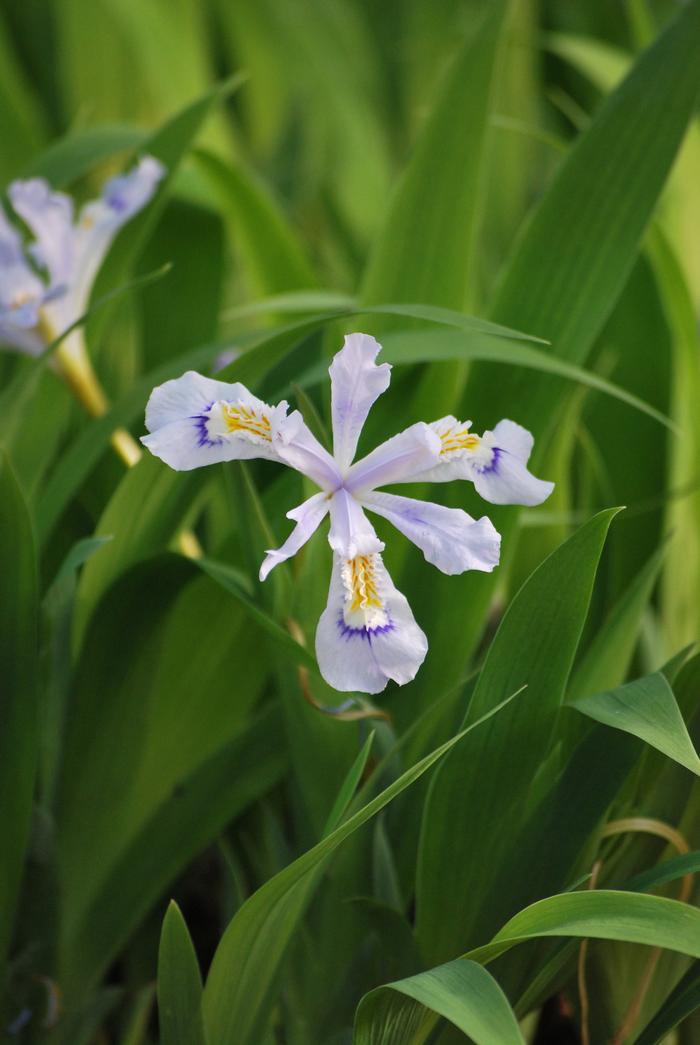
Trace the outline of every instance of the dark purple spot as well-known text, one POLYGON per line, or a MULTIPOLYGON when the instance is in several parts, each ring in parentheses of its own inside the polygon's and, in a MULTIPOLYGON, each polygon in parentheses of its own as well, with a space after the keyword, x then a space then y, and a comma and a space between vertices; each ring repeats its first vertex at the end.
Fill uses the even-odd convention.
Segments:
POLYGON ((493 455, 490 463, 486 466, 480 469, 481 474, 490 474, 498 472, 498 462, 504 451, 501 448, 493 447, 493 455))
POLYGON ((371 644, 373 638, 380 635, 386 634, 396 629, 394 622, 390 619, 382 626, 371 628, 364 627, 356 628, 350 626, 346 623, 342 612, 338 615, 337 625, 341 637, 350 640, 357 637, 371 644))
POLYGON ((195 427, 198 433, 197 445, 200 447, 221 445, 223 441, 221 437, 214 439, 209 438, 207 424, 210 419, 209 412, 214 404, 212 401, 201 415, 192 415, 191 418, 195 423, 195 427))

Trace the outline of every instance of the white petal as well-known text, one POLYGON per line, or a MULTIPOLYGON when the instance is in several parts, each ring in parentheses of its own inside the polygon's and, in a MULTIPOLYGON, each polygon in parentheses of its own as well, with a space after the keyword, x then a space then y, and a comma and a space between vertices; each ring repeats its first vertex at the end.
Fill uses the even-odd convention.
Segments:
POLYGON ((495 427, 492 433, 494 445, 507 451, 526 464, 531 454, 534 443, 534 438, 530 432, 522 426, 508 419, 503 419, 495 427))
POLYGON ((532 435, 521 426, 509 420, 502 420, 493 431, 488 431, 481 437, 470 431, 470 422, 461 422, 451 416, 431 424, 430 428, 439 436, 441 443, 439 463, 419 476, 420 481, 439 482, 463 479, 472 481, 480 495, 489 502, 499 504, 518 504, 532 506, 542 503, 552 491, 554 484, 536 478, 525 468, 534 442, 532 435))
POLYGON ((141 440, 149 450, 176 470, 189 470, 203 465, 237 459, 262 458, 280 460, 275 445, 277 431, 284 425, 287 403, 272 407, 255 397, 241 383, 229 384, 204 377, 190 370, 178 379, 169 381, 153 390, 146 409, 146 426, 151 434, 141 440))
POLYGON ((280 459, 309 478, 324 490, 333 491, 342 484, 342 476, 333 458, 311 432, 298 411, 294 411, 279 427, 276 433, 275 446, 280 459))
POLYGON ((14 181, 8 188, 8 195, 14 209, 25 222, 36 238, 32 251, 38 263, 48 271, 53 286, 67 284, 72 276, 74 256, 73 202, 65 193, 54 192, 43 178, 14 181))
POLYGON ((82 208, 75 229, 75 258, 70 283, 70 299, 64 310, 63 319, 66 324, 70 324, 86 310, 95 277, 118 231, 127 222, 150 201, 166 171, 165 167, 152 157, 147 157, 141 159, 130 172, 111 179, 105 184, 101 198, 87 204, 82 208))
POLYGON ((515 504, 529 506, 539 505, 550 495, 554 487, 554 483, 537 479, 529 471, 521 459, 504 449, 493 446, 490 464, 475 469, 473 480, 477 492, 486 500, 494 504, 515 504))
POLYGON ((368 491, 389 484, 408 481, 423 473, 438 461, 442 444, 438 435, 426 424, 419 422, 386 441, 365 457, 351 467, 346 476, 345 487, 352 492, 368 491))
POLYGON ((487 517, 475 520, 464 511, 391 494, 375 492, 364 497, 363 504, 370 510, 384 517, 423 551, 426 560, 447 574, 454 575, 470 570, 489 572, 498 564, 500 553, 500 536, 487 517))
POLYGON ((357 556, 364 556, 383 550, 384 545, 379 539, 357 500, 344 489, 339 489, 332 496, 330 501, 331 523, 329 535, 329 542, 334 551, 344 559, 351 559, 357 556))
POLYGON ((290 535, 280 548, 275 550, 268 550, 259 572, 260 581, 264 581, 272 569, 278 564, 294 556, 313 534, 329 510, 329 499, 327 493, 321 491, 313 496, 296 508, 287 513, 288 518, 295 520, 297 524, 290 535))
POLYGON ((336 354, 330 367, 334 456, 341 470, 348 469, 354 457, 360 433, 372 406, 376 400, 389 386, 391 366, 386 363, 377 366, 375 359, 381 348, 373 337, 359 333, 346 335, 343 348, 336 354))
MULTIPOLYGON (((4 332, 2 340, 20 347, 24 347, 28 338, 21 333, 13 337, 12 328, 17 328, 21 331, 29 331, 38 323, 38 311, 46 295, 45 286, 28 264, 24 254, 21 238, 16 230, 8 221, 2 207, 0 207, 0 323, 4 332)), ((38 341, 41 346, 40 338, 28 339, 38 341)))
POLYGON ((416 623, 407 600, 395 588, 379 554, 348 561, 334 555, 328 603, 320 619, 316 635, 316 654, 322 675, 331 686, 340 691, 375 693, 382 691, 390 679, 403 686, 414 678, 427 653, 427 639, 416 623))
POLYGON ((0 315, 0 346, 7 346, 34 356, 39 356, 46 346, 34 331, 21 328, 5 322, 0 315))

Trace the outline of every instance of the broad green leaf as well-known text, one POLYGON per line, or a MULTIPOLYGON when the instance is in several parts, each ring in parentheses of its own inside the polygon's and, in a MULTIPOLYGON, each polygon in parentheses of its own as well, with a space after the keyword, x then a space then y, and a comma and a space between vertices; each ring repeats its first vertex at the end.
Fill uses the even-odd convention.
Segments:
POLYGON ((574 671, 567 693, 567 699, 569 703, 605 687, 622 683, 632 658, 638 640, 642 617, 650 598, 667 550, 664 544, 650 559, 620 598, 601 625, 574 671))
POLYGON ((375 304, 382 300, 422 302, 461 310, 466 303, 477 244, 478 221, 485 174, 484 158, 500 36, 507 5, 499 0, 491 8, 479 29, 463 44, 446 77, 432 111, 423 128, 411 158, 397 186, 382 227, 375 241, 363 279, 361 297, 364 304, 375 304))
POLYGON ((145 132, 138 128, 125 125, 109 125, 73 132, 55 142, 33 159, 24 172, 24 177, 45 177, 54 188, 63 189, 115 154, 136 149, 142 144, 146 136, 145 132))
POLYGON ((71 687, 57 804, 57 839, 62 898, 64 990, 74 993, 98 975, 169 883, 230 818, 272 786, 282 770, 280 726, 270 704, 270 718, 249 722, 268 669, 262 657, 242 658, 238 649, 255 649, 256 635, 231 597, 182 557, 168 556, 136 566, 108 592, 91 622, 71 687), (83 859, 89 844, 92 860, 83 859))
POLYGON ((548 755, 571 666, 586 617, 597 567, 608 529, 616 509, 599 513, 542 563, 517 594, 506 613, 488 653, 467 712, 467 723, 500 702, 507 693, 522 685, 529 687, 524 697, 450 755, 433 779, 423 815, 417 878, 417 930, 427 961, 437 961, 459 951, 468 941, 488 933, 512 910, 511 890, 522 876, 514 840, 528 811, 528 796, 536 770, 548 755), (494 889, 494 876, 483 874, 483 868, 509 869, 514 883, 503 881, 494 889))
POLYGON ((570 702, 572 706, 594 720, 632 734, 638 737, 687 768, 696 775, 700 774, 700 760, 690 738, 670 685, 662 673, 658 672, 609 691, 579 698, 570 702))
MULTIPOLYGON (((693 59, 700 44, 700 3, 692 0, 634 65, 626 78, 603 104, 573 146, 518 237, 489 311, 493 320, 548 339, 557 358, 582 366, 632 271, 639 246, 692 115, 700 82, 700 65, 693 59)), ((536 436, 533 466, 536 472, 565 400, 560 381, 515 370, 495 381, 490 367, 476 363, 470 373, 457 416, 473 418, 476 428, 491 426, 503 417, 513 417, 536 436)), ((433 578, 424 596, 431 605, 452 605, 450 620, 430 637, 433 656, 412 688, 412 702, 451 684, 462 673, 484 626, 497 574, 474 583, 472 578, 433 578), (464 650, 460 658, 452 654, 456 648, 464 650)), ((513 508, 490 512, 508 555, 519 516, 513 508)))
POLYGON ((237 161, 227 164, 211 153, 197 151, 194 158, 208 189, 207 195, 214 198, 231 224, 233 242, 241 254, 248 277, 256 294, 275 294, 297 288, 314 287, 316 278, 300 242, 287 222, 283 213, 264 185, 237 161))
POLYGON ((38 635, 37 569, 31 523, 24 498, 5 455, 0 453, 0 573, 2 580, 0 603, 0 670, 2 678, 0 706, 0 803, 3 825, 3 857, 0 863, 0 968, 4 969, 7 952, 11 942, 26 846, 29 835, 38 751, 38 681, 37 677, 38 635))
MULTIPOLYGON (((241 82, 241 77, 235 77, 227 82, 216 86, 178 113, 155 132, 144 140, 141 145, 142 152, 151 155, 163 163, 168 172, 148 206, 133 219, 124 226, 116 238, 98 274, 92 296, 99 296, 116 285, 122 284, 163 206, 166 191, 174 173, 199 132, 215 104, 237 89, 241 82)), ((91 324, 88 333, 94 335, 103 331, 106 320, 104 312, 98 322, 91 324)))
POLYGON ((164 919, 161 934, 158 959, 158 1009, 160 1040, 163 1045, 205 1045, 201 1006, 202 996, 202 982, 198 961, 186 923, 177 904, 171 900, 164 919))
POLYGON ((669 1040, 668 1036, 684 1019, 700 1007, 700 961, 695 961, 688 970, 665 1001, 661 1008, 638 1036, 634 1040, 634 1045, 661 1045, 669 1040))
POLYGON ((211 843, 227 824, 277 783, 285 767, 281 736, 273 711, 262 714, 193 771, 176 779, 172 792, 145 821, 94 888, 94 894, 65 939, 63 965, 66 991, 79 993, 98 979, 161 895, 196 856, 211 843))
POLYGON ((418 1045, 426 1040, 425 1033, 434 1021, 428 1020, 427 1028, 422 1018, 427 1010, 445 1018, 461 1030, 477 1045, 524 1045, 525 1041, 505 995, 494 978, 480 964, 464 959, 459 959, 403 980, 377 988, 362 999, 356 1014, 353 1045, 418 1045))
POLYGON ((700 957, 700 910, 690 905, 674 900, 643 894, 609 890, 592 890, 553 896, 535 903, 511 918, 489 943, 470 951, 465 957, 485 964, 519 943, 538 937, 569 937, 617 940, 668 949, 696 958, 700 957))
POLYGON ((316 845, 268 881, 241 907, 228 927, 215 954, 205 988, 204 1001, 205 1027, 210 1038, 221 1045, 245 1045, 259 1041, 261 1031, 269 1015, 269 1007, 280 965, 301 918, 310 901, 330 856, 339 845, 424 773, 451 748, 503 707, 502 702, 406 771, 383 791, 316 845))
POLYGON ((76 643, 80 644, 87 624, 101 597, 120 574, 136 563, 164 549, 182 526, 185 513, 208 476, 205 471, 174 473, 148 454, 123 477, 99 520, 95 533, 97 537, 113 537, 100 555, 88 562, 82 574, 77 597, 75 628, 76 643))

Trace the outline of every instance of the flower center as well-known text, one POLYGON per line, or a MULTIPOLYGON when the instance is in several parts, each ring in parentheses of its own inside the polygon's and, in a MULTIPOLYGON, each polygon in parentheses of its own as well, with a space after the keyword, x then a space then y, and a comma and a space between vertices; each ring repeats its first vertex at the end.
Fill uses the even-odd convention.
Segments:
POLYGON ((30 292, 26 290, 21 290, 16 293, 9 302, 9 308, 11 311, 15 311, 21 308, 26 304, 33 300, 35 296, 30 292))
POLYGON ((461 426, 448 429, 440 434, 442 445, 440 452, 442 456, 460 450, 474 450, 479 444, 480 440, 478 436, 470 433, 468 426, 461 426))
POLYGON ((222 416, 229 433, 246 432, 270 442, 272 437, 269 417, 261 413, 257 413, 254 408, 224 403, 222 407, 222 416))

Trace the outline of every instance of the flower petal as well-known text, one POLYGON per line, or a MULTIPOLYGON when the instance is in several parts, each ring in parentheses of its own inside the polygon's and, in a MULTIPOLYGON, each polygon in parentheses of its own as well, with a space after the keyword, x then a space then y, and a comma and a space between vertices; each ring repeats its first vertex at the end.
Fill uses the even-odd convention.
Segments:
POLYGON ((491 572, 498 563, 500 554, 500 536, 486 515, 477 521, 460 509, 453 509, 436 504, 386 493, 375 492, 363 497, 363 504, 370 510, 384 517, 418 547, 422 550, 427 561, 449 575, 459 574, 469 570, 491 572))
POLYGON ((345 479, 345 488, 354 493, 373 490, 381 486, 408 481, 423 473, 438 462, 442 445, 439 436, 426 424, 419 422, 386 441, 365 457, 350 468, 345 479))
POLYGON ((294 411, 277 430, 275 445, 279 459, 309 478, 324 490, 333 491, 341 485, 342 477, 334 459, 315 437, 304 421, 299 411, 294 411))
POLYGON ((275 448, 276 433, 285 420, 287 403, 272 407, 255 397, 240 383, 231 384, 204 377, 193 370, 152 390, 146 410, 146 426, 151 434, 140 440, 152 453, 176 470, 189 470, 200 466, 227 460, 261 458, 281 460, 275 448))
POLYGON ((361 431, 370 410, 376 399, 389 387, 391 366, 386 363, 378 365, 374 361, 382 347, 371 336, 360 333, 346 335, 343 347, 335 356, 329 369, 331 380, 332 421, 334 446, 334 456, 341 470, 346 470, 352 463, 361 431))
POLYGON ((351 559, 357 556, 364 556, 383 550, 384 545, 377 536, 370 522, 365 515, 359 502, 344 489, 339 489, 332 496, 330 503, 331 523, 329 535, 329 542, 334 551, 344 559, 351 559))
POLYGON ((20 236, 7 219, 4 210, 0 206, 0 321, 3 331, 3 340, 18 347, 24 348, 28 340, 38 343, 41 350, 41 340, 37 337, 27 339, 26 335, 13 336, 12 328, 18 328, 25 332, 36 326, 38 319, 38 311, 45 296, 45 286, 26 261, 20 236))
POLYGON ((264 581, 274 567, 278 564, 294 556, 314 533, 329 510, 329 499, 327 493, 321 491, 308 499, 299 506, 287 513, 288 518, 295 520, 297 524, 287 539, 279 549, 267 551, 265 559, 260 567, 259 576, 260 580, 264 581))
POLYGON ((493 447, 491 462, 488 466, 476 469, 473 479, 476 491, 486 500, 494 504, 515 504, 527 506, 539 505, 548 498, 554 487, 554 483, 538 479, 530 473, 524 463, 517 457, 504 449, 493 447))
POLYGON ((331 686, 340 691, 375 693, 382 691, 390 679, 402 686, 414 678, 427 653, 427 638, 416 623, 407 600, 394 586, 379 554, 347 560, 334 556, 328 603, 320 619, 316 635, 316 654, 322 675, 331 686))
POLYGON ((27 225, 36 238, 31 250, 37 262, 49 272, 51 285, 55 287, 66 284, 71 280, 74 258, 73 202, 67 194, 53 191, 47 181, 41 178, 14 181, 8 188, 8 195, 14 209, 27 225))
POLYGON ((62 318, 66 326, 76 319, 86 310, 95 277, 119 229, 151 200, 159 183, 167 172, 165 167, 153 157, 146 156, 128 173, 112 178, 105 184, 101 198, 85 205, 82 209, 74 232, 75 244, 74 264, 71 276, 69 301, 66 302, 62 318))
POLYGON ((421 481, 440 482, 463 479, 472 481, 480 495, 489 502, 499 504, 518 504, 530 506, 541 504, 550 494, 555 484, 535 478, 528 470, 526 466, 534 441, 530 432, 510 420, 503 420, 492 430, 480 437, 470 431, 471 422, 461 422, 453 417, 446 417, 430 425, 431 430, 437 434, 441 443, 439 463, 427 469, 418 477, 421 481))

